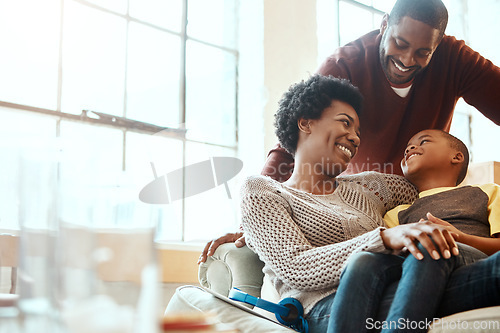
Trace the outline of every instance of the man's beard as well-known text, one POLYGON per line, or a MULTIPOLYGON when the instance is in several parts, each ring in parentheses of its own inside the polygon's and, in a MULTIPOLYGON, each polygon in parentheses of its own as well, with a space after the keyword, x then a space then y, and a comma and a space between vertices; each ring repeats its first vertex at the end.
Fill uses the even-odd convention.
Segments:
POLYGON ((391 60, 391 57, 387 56, 385 51, 381 44, 383 44, 381 41, 379 52, 379 57, 382 68, 386 77, 390 83, 395 84, 404 84, 411 81, 418 73, 422 71, 421 67, 414 69, 412 73, 407 77, 399 77, 394 75, 389 69, 390 66, 395 66, 392 64, 390 64, 391 60))

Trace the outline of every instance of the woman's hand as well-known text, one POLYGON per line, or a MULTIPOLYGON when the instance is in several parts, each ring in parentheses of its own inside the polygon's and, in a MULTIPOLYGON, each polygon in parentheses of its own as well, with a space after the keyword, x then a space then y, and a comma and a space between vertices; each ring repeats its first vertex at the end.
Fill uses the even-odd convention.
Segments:
POLYGON ((381 236, 386 248, 398 251, 406 247, 413 256, 419 260, 424 259, 423 255, 417 246, 417 242, 421 243, 431 256, 436 260, 440 259, 440 253, 446 259, 450 258, 452 253, 458 256, 458 248, 455 239, 459 237, 455 232, 451 232, 446 226, 422 220, 420 222, 401 225, 381 231, 381 236))
POLYGON ((198 260, 198 264, 202 263, 206 261, 207 257, 213 255, 216 249, 221 245, 225 243, 229 243, 234 242, 236 247, 240 248, 246 245, 245 238, 242 232, 237 232, 235 233, 229 233, 214 240, 212 240, 207 243, 198 260))

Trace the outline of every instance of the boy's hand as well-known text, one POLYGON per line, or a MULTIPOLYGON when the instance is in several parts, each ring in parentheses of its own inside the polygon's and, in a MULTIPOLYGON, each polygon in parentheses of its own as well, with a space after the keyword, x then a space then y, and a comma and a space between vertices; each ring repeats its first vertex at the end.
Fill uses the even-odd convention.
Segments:
POLYGON ((421 222, 401 225, 381 231, 381 236, 385 246, 390 249, 398 251, 406 247, 415 258, 421 261, 424 257, 418 248, 417 243, 421 243, 431 256, 436 260, 440 259, 441 255, 446 259, 450 258, 452 253, 458 255, 458 248, 455 239, 458 235, 448 230, 446 226, 433 223, 429 221, 419 221, 421 222))
POLYGON ((200 256, 198 260, 198 264, 202 263, 206 261, 207 257, 213 255, 216 249, 221 245, 225 243, 229 243, 234 242, 236 247, 240 248, 246 245, 245 238, 242 232, 238 232, 234 233, 229 233, 216 239, 212 240, 207 243, 200 256))

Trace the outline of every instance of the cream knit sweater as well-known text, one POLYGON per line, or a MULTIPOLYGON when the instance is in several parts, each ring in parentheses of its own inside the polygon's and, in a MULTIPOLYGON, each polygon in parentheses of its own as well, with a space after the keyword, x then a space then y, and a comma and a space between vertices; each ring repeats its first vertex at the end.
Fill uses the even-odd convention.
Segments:
POLYGON ((288 187, 266 176, 254 176, 246 180, 241 191, 242 224, 249 247, 256 253, 265 264, 264 271, 269 277, 281 298, 294 297, 301 302, 307 314, 318 301, 336 291, 341 273, 350 255, 361 251, 386 252, 379 232, 385 227, 382 217, 386 211, 400 204, 413 202, 417 196, 417 190, 401 176, 384 174, 373 172, 366 172, 361 174, 337 177, 338 185, 334 193, 329 195, 314 195, 288 187))

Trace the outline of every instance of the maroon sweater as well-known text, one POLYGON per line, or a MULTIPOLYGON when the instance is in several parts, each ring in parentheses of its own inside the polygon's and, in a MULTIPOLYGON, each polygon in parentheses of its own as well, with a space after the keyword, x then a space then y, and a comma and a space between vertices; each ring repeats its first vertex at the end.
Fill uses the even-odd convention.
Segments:
MULTIPOLYGON (((347 173, 352 173, 370 170, 380 172, 401 174, 400 162, 409 139, 418 132, 425 129, 440 129, 449 131, 453 113, 457 100, 461 97, 498 125, 500 125, 500 68, 496 66, 466 45, 464 41, 458 40, 451 36, 445 36, 436 50, 428 66, 415 77, 409 94, 403 99, 393 91, 382 69, 379 58, 379 47, 381 36, 378 30, 369 33, 337 50, 320 66, 318 73, 348 79, 359 88, 364 98, 363 110, 360 117, 361 131, 361 144, 358 152, 352 161, 347 173)), ((283 148, 271 150, 262 173, 283 181, 290 172, 284 168, 294 160, 283 148)))

